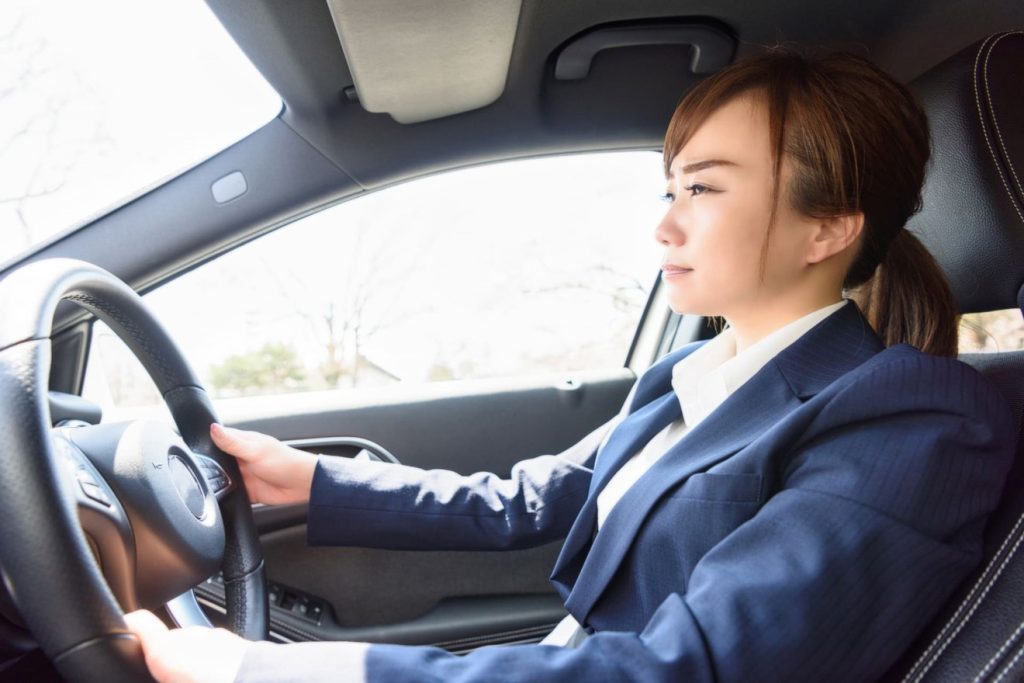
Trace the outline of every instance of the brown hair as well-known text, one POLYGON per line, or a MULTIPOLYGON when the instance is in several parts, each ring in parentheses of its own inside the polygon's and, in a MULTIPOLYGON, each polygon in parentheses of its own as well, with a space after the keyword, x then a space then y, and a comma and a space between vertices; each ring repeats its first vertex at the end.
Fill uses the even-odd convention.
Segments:
POLYGON ((907 343, 933 355, 955 356, 957 349, 957 310, 950 288, 939 266, 920 241, 903 226, 920 208, 925 168, 931 152, 927 117, 910 91, 866 59, 844 52, 813 58, 779 46, 711 75, 688 92, 676 109, 666 132, 664 151, 665 169, 710 114, 739 95, 754 95, 767 109, 772 159, 772 205, 761 260, 762 278, 767 258, 768 237, 777 217, 780 172, 783 153, 793 161, 793 174, 785 199, 797 211, 809 217, 824 218, 863 212, 864 222, 859 249, 842 284, 886 344, 907 343))

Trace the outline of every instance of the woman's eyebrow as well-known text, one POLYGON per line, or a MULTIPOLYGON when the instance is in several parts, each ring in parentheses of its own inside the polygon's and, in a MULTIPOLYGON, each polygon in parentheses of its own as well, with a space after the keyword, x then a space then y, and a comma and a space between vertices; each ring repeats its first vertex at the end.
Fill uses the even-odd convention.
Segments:
MULTIPOLYGON (((683 174, 699 171, 710 167, 723 165, 728 166, 739 167, 738 163, 729 160, 721 159, 710 159, 693 162, 685 165, 680 169, 683 174)), ((669 178, 674 177, 674 173, 670 170, 669 178)))

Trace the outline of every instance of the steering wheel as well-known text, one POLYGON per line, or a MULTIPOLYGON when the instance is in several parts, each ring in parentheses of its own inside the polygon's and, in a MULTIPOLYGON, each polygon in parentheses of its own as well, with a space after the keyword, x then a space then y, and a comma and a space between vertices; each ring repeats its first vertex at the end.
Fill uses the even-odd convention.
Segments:
POLYGON ((122 611, 166 605, 178 625, 209 624, 189 590, 220 569, 224 575, 228 625, 236 634, 255 640, 267 638, 268 604, 262 554, 250 504, 234 458, 216 449, 209 436, 209 426, 217 420, 208 396, 174 342, 132 289, 112 274, 92 264, 72 259, 49 259, 30 263, 0 281, 0 515, 0 565, 11 598, 39 645, 67 681, 151 681, 138 640, 127 630, 122 611), (56 307, 61 300, 72 301, 102 319, 128 345, 158 387, 181 436, 169 424, 153 420, 52 430, 48 399, 52 322, 56 307))

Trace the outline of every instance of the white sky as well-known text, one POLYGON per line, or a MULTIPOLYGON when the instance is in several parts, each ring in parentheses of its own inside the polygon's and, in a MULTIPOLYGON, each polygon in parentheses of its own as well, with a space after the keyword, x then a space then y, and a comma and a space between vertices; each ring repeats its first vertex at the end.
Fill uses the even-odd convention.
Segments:
POLYGON ((110 208, 142 189, 198 163, 271 120, 280 111, 280 99, 247 60, 202 0, 44 0, 3 0, 0 11, 0 263, 25 250, 30 242, 47 238, 110 208), (35 193, 44 193, 57 187, 59 191, 26 201, 21 206, 28 232, 17 215, 18 203, 4 200, 35 193))

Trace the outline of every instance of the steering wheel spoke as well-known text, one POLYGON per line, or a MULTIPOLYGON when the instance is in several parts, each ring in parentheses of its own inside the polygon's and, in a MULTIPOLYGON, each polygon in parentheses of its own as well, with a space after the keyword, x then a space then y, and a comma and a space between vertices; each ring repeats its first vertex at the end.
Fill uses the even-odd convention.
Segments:
POLYGON ((101 473, 69 437, 65 427, 53 430, 53 441, 65 487, 75 499, 80 524, 93 555, 109 587, 123 610, 130 611, 138 608, 135 580, 136 560, 134 538, 128 516, 122 504, 101 473))
POLYGON ((193 590, 188 590, 167 602, 165 608, 174 624, 179 627, 198 626, 213 627, 212 623, 200 606, 193 590))

